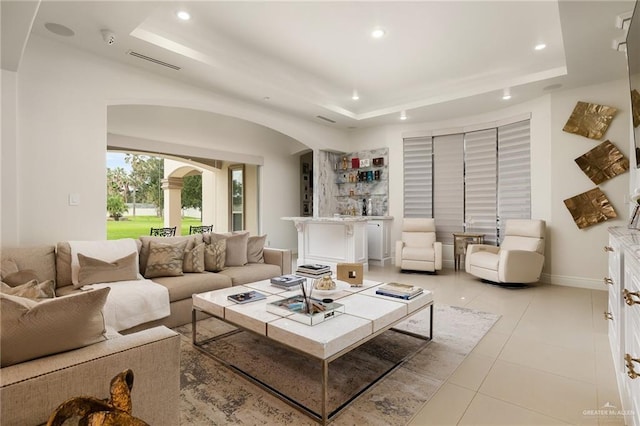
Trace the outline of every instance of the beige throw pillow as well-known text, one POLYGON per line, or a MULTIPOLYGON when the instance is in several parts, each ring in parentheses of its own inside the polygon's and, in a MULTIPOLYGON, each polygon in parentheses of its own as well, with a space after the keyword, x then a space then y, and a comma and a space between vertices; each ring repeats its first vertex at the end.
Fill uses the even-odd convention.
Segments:
POLYGON ((17 286, 12 286, 4 282, 0 282, 0 292, 5 294, 28 298, 34 300, 49 299, 55 297, 55 283, 51 280, 47 280, 41 283, 34 279, 17 286))
POLYGON ((266 240, 266 235, 261 236, 251 236, 248 238, 247 249, 247 263, 264 263, 264 247, 266 240))
POLYGON ((150 243, 153 242, 165 244, 176 244, 185 241, 189 241, 185 249, 190 249, 194 246, 204 241, 202 234, 195 234, 197 235, 192 235, 173 237, 161 237, 143 236, 139 237, 141 244, 139 259, 140 265, 140 273, 145 275, 148 259, 150 252, 150 243))
POLYGON ((241 233, 237 234, 234 234, 226 238, 226 253, 225 266, 244 266, 247 262, 247 249, 249 234, 247 233, 241 233))
POLYGON ((111 262, 101 260, 78 253, 79 268, 78 275, 78 284, 73 288, 79 288, 85 285, 99 283, 103 283, 121 281, 138 280, 138 267, 137 263, 138 259, 137 252, 133 253, 111 262))
POLYGON ((35 271, 31 269, 26 269, 19 271, 15 272, 3 277, 2 281, 9 285, 13 287, 21 285, 29 282, 33 280, 39 281, 39 277, 35 271))
POLYGON ((226 239, 222 239, 205 245, 204 258, 205 270, 212 272, 218 272, 224 269, 225 265, 226 253, 226 239))
POLYGON ((2 320, 0 324, 1 368, 29 360, 86 346, 105 340, 105 327, 102 311, 110 288, 101 289, 77 293, 40 302, 36 302, 29 299, 0 293, 0 309, 2 313, 2 320))
POLYGON ((184 254, 183 263, 183 272, 188 273, 199 273, 204 272, 205 268, 205 244, 201 243, 190 249, 186 249, 184 254))
POLYGON ((11 274, 19 272, 19 268, 15 260, 11 259, 4 259, 0 264, 0 278, 4 280, 5 277, 11 274))
POLYGON ((151 241, 149 247, 149 254, 144 277, 149 278, 169 276, 183 276, 183 259, 186 246, 189 241, 185 240, 174 244, 167 244, 151 241))

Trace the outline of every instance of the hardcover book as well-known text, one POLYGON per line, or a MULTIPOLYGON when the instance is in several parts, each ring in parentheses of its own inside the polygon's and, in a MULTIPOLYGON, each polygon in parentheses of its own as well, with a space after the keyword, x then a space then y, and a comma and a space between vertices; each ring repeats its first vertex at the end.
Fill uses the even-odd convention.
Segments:
POLYGON ((394 282, 390 282, 379 287, 377 291, 382 291, 389 294, 393 294, 402 296, 411 295, 415 295, 423 292, 423 289, 421 287, 405 284, 394 282))
POLYGON ((228 299, 236 303, 241 304, 247 303, 259 300, 266 299, 266 295, 263 294, 256 291, 250 291, 248 292, 240 293, 228 296, 228 299))
POLYGON ((271 278, 270 282, 274 286, 287 289, 294 288, 305 282, 307 278, 296 275, 290 274, 285 275, 271 278))
POLYGON ((403 295, 385 292, 385 291, 378 289, 377 291, 376 289, 376 294, 382 295, 390 297, 397 298, 405 300, 409 300, 414 298, 422 294, 423 292, 424 291, 420 291, 416 293, 403 295))

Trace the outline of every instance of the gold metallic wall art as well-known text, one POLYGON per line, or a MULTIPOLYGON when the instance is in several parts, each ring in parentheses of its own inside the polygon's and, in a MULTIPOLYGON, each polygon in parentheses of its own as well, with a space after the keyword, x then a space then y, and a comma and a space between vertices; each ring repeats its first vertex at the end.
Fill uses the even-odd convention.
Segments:
POLYGON ((593 183, 597 185, 605 181, 625 172, 629 169, 629 161, 619 149, 612 143, 608 140, 597 146, 574 160, 581 169, 593 183))
POLYGON ((616 218, 617 214, 604 193, 597 187, 588 191, 565 200, 564 202, 579 229, 582 229, 610 219, 616 218))
POLYGON ((640 126, 640 93, 634 88, 631 92, 632 111, 633 121, 633 128, 640 126))
POLYGON ((617 108, 601 105, 588 103, 579 101, 576 105, 572 113, 564 127, 563 131, 580 135, 593 139, 601 139, 604 135, 617 111, 617 108))

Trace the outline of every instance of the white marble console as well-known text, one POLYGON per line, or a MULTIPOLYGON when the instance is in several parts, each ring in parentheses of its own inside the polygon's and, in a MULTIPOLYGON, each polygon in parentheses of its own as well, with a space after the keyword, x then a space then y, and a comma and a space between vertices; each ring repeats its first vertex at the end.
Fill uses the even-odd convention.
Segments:
POLYGON ((355 216, 345 216, 343 217, 285 217, 281 219, 293 221, 298 233, 298 252, 297 265, 312 263, 319 263, 329 265, 335 272, 337 263, 362 263, 364 270, 368 270, 368 253, 367 224, 370 218, 355 216))

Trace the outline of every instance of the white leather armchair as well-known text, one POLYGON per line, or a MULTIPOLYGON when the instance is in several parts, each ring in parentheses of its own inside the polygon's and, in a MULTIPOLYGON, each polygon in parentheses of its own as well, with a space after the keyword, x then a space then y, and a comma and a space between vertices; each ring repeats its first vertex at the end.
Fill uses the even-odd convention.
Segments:
POLYGON ((500 247, 481 244, 468 244, 465 262, 465 268, 467 272, 480 278, 496 283, 531 283, 539 281, 544 261, 544 252, 546 224, 543 220, 510 219, 506 221, 505 236, 500 247))
POLYGON ((403 270, 411 270, 435 272, 442 269, 442 246, 441 242, 436 242, 435 223, 434 219, 428 218, 406 218, 403 220, 402 233, 402 240, 396 242, 396 266, 403 270))

